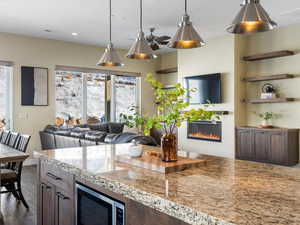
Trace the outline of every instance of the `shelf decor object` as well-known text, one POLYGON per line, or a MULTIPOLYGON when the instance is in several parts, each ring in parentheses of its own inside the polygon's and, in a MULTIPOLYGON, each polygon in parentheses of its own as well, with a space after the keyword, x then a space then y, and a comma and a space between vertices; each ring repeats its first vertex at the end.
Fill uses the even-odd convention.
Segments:
POLYGON ((255 104, 270 103, 279 103, 290 102, 295 101, 295 98, 274 98, 272 99, 244 99, 243 102, 255 104))
POLYGON ((137 39, 136 40, 132 46, 129 51, 126 55, 127 58, 134 59, 154 59, 158 57, 153 53, 153 52, 146 39, 143 30, 142 22, 143 16, 142 0, 140 0, 140 28, 137 39))
POLYGON ((22 66, 21 69, 21 105, 24 106, 48 106, 48 68, 22 66))
POLYGON ((162 74, 177 73, 178 72, 178 68, 176 67, 172 67, 174 68, 169 68, 156 71, 157 74, 162 74))
POLYGON ((243 4, 241 5, 242 7, 240 11, 232 23, 227 29, 228 33, 241 34, 253 34, 253 33, 269 31, 274 29, 277 27, 277 23, 272 20, 268 14, 264 9, 260 3, 260 0, 244 0, 243 4))
POLYGON ((191 20, 190 22, 190 17, 187 13, 187 0, 185 0, 185 13, 182 17, 182 21, 179 23, 179 27, 175 35, 170 42, 169 41, 168 47, 178 49, 188 49, 201 47, 205 45, 205 43, 193 26, 191 20))
POLYGON ((289 79, 294 78, 294 75, 290 74, 280 74, 276 75, 271 75, 263 76, 251 77, 243 78, 243 81, 248 82, 252 82, 269 81, 274 80, 289 79))
POLYGON ((101 58, 97 64, 97 66, 112 67, 124 66, 124 64, 120 59, 116 52, 112 43, 112 7, 111 0, 109 0, 109 43, 104 53, 101 58))
POLYGON ((292 51, 287 50, 283 50, 281 51, 277 51, 268 53, 258 54, 257 55, 247 56, 243 57, 243 60, 246 61, 255 61, 269 59, 283 57, 290 56, 296 54, 292 51))

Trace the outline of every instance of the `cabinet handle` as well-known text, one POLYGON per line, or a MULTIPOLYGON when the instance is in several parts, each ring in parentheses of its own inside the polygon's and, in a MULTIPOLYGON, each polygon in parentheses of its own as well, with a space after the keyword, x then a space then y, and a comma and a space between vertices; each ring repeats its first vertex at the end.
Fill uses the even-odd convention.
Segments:
POLYGON ((49 172, 46 174, 46 175, 51 178, 55 180, 62 180, 62 178, 58 177, 53 174, 49 172))
POLYGON ((56 194, 58 197, 59 198, 64 199, 62 200, 66 200, 70 198, 66 196, 59 192, 56 193, 56 194))

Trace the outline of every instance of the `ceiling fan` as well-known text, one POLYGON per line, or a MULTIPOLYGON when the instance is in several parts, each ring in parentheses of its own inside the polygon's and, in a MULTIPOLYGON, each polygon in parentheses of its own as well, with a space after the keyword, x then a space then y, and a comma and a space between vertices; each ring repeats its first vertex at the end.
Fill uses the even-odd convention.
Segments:
POLYGON ((155 50, 153 51, 160 49, 160 45, 167 45, 169 43, 169 39, 171 39, 171 37, 165 35, 161 36, 157 36, 152 33, 155 31, 155 28, 150 28, 150 34, 146 36, 146 40, 147 40, 152 50, 155 50))

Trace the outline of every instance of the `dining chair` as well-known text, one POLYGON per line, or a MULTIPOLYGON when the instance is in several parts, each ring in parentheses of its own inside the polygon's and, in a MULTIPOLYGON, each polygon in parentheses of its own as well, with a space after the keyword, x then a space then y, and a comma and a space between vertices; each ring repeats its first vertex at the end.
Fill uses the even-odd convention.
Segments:
POLYGON ((20 134, 16 132, 10 132, 10 138, 8 143, 8 147, 9 146, 13 148, 17 148, 17 147, 19 140, 19 136, 20 134))
POLYGON ((17 144, 16 149, 20 151, 25 153, 27 149, 27 147, 29 143, 31 136, 29 135, 20 134, 18 140, 18 146, 17 144))
MULTIPOLYGON (((18 200, 22 200, 21 201, 28 210, 29 207, 24 197, 22 192, 21 181, 22 170, 23 166, 23 162, 12 162, 14 163, 9 163, 9 167, 5 168, 6 169, 1 169, 1 187, 5 187, 6 190, 1 191, 0 193, 12 193, 14 197, 18 200)), ((27 135, 19 135, 18 140, 17 150, 18 150, 25 153, 27 149, 28 144, 30 140, 31 136, 27 135)))
POLYGON ((9 141, 10 135, 10 131, 6 130, 5 129, 2 133, 2 135, 0 141, 1 144, 6 144, 7 145, 9 141))

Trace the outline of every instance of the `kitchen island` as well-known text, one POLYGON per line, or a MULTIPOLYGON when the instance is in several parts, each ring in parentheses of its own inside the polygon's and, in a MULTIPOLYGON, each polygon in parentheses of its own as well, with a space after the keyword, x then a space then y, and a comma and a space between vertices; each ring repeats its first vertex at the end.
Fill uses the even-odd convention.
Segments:
MULTIPOLYGON (((39 187, 39 221, 43 221, 43 216, 52 212, 40 212, 50 207, 41 203, 47 196, 41 199, 41 191, 47 188, 50 190, 52 184, 45 184, 43 176, 49 176, 55 182, 64 187, 62 191, 56 192, 61 199, 71 199, 68 203, 59 208, 66 209, 75 216, 75 199, 73 189, 76 182, 83 183, 108 195, 112 194, 114 198, 118 198, 122 201, 130 201, 126 222, 127 225, 140 224, 131 222, 135 219, 147 218, 143 224, 156 225, 160 224, 184 225, 188 224, 195 225, 262 225, 300 225, 300 170, 298 169, 259 163, 228 159, 180 151, 180 155, 185 157, 206 159, 207 163, 201 167, 174 173, 166 174, 155 172, 115 161, 115 156, 128 153, 128 144, 119 144, 117 145, 104 145, 80 148, 61 149, 35 152, 35 157, 39 158, 39 178, 41 187, 39 187), (130 216, 131 213, 141 213, 140 207, 144 207, 152 213, 145 213, 140 218, 136 215, 130 216), (67 182, 63 183, 57 176, 63 177, 67 182), (139 203, 131 208, 130 203, 139 203), (61 171, 55 176, 55 169, 61 171), (157 214, 158 221, 154 218, 157 214), (161 215, 166 215, 166 219, 161 215)), ((75 224, 73 218, 65 218, 71 224, 75 224)), ((156 149, 152 147, 144 146, 145 151, 156 149)), ((48 220, 37 225, 52 224, 48 220)), ((69 224, 61 218, 63 222, 54 224, 69 224)), ((48 197, 50 202, 52 197, 48 197)))

